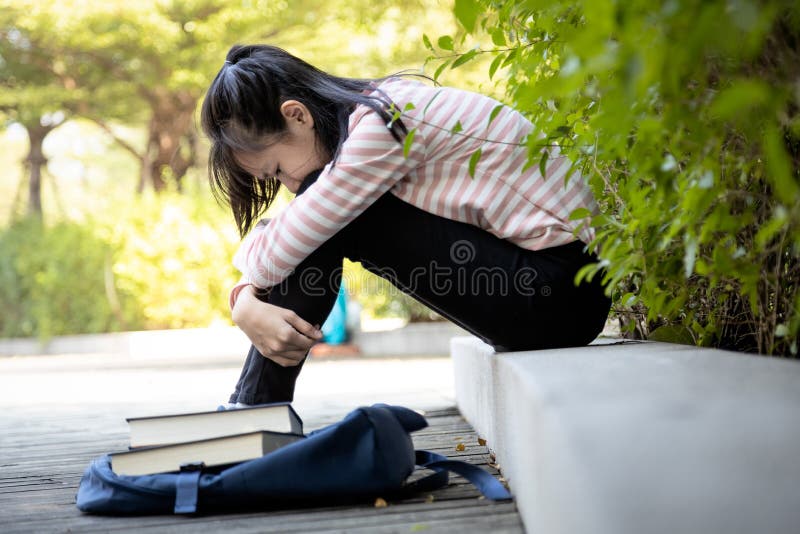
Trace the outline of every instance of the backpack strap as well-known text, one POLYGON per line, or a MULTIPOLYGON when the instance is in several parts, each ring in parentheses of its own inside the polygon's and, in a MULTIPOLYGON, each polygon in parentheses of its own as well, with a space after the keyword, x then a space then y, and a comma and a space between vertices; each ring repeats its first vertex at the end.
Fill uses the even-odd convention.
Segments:
POLYGON ((199 479, 205 466, 203 463, 192 463, 182 465, 179 473, 176 478, 176 490, 174 512, 176 514, 191 514, 197 511, 199 479))
POLYGON ((451 471, 463 477, 471 483, 487 498, 493 500, 507 500, 513 498, 508 490, 488 472, 472 464, 461 461, 451 460, 440 454, 424 450, 416 450, 416 461, 417 465, 434 471, 434 473, 409 484, 405 488, 415 491, 429 491, 447 485, 449 477, 448 472, 451 471))

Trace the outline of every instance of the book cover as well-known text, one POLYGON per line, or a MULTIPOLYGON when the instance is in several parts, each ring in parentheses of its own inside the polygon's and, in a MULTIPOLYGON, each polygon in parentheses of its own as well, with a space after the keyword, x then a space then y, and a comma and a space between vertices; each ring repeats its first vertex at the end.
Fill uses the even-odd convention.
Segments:
POLYGON ((130 429, 130 448, 155 446, 211 439, 221 437, 263 431, 303 435, 302 421, 289 403, 274 403, 230 410, 197 412, 132 418, 127 419, 130 429))
POLYGON ((138 448, 128 451, 111 454, 111 466, 117 475, 141 475, 165 472, 179 471, 181 466, 188 463, 203 463, 209 467, 236 463, 257 458, 286 445, 304 439, 304 435, 289 433, 261 431, 163 446, 138 448))

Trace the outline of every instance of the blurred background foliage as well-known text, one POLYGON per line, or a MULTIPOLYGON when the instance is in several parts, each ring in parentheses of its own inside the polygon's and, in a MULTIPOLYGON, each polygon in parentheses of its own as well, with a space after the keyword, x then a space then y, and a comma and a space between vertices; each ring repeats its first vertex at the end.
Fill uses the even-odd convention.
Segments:
MULTIPOLYGON (((592 221, 598 236, 591 245, 602 261, 581 274, 606 278, 623 335, 796 356, 800 309, 800 6, 788 0, 545 1, 541 0, 411 0, 400 4, 383 0, 331 0, 327 2, 246 0, 41 1, 0 0, 0 117, 5 128, 0 149, 0 278, 0 334, 47 336, 65 333, 143 328, 170 328, 228 322, 227 289, 237 278, 229 263, 237 242, 229 214, 211 201, 205 182, 205 142, 197 131, 197 106, 230 44, 270 41, 335 74, 370 77, 420 67, 443 83, 477 90, 507 102, 531 118, 544 138, 527 139, 532 165, 543 164, 542 144, 558 143, 589 181, 603 209, 592 221)), ((348 261, 344 269, 348 288, 368 315, 428 319, 436 316, 348 261)), ((284 193, 274 209, 289 201, 284 193)))
POLYGON ((592 245, 603 261, 582 271, 581 276, 604 276, 614 297, 614 311, 626 335, 796 357, 800 314, 800 4, 790 0, 680 0, 650 1, 456 0, 454 10, 469 35, 434 34, 426 40, 435 62, 469 64, 473 58, 491 59, 486 75, 506 81, 506 99, 530 118, 545 138, 528 138, 531 165, 543 161, 542 144, 558 143, 589 180, 603 211, 592 219, 598 234, 592 245))
MULTIPOLYGON (((197 111, 205 90, 224 59, 227 49, 235 43, 266 42, 281 46, 327 71, 346 76, 376 77, 406 69, 420 70, 428 53, 419 44, 423 33, 457 28, 451 3, 428 0, 412 0, 401 5, 383 0, 331 0, 327 2, 246 0, 111 0, 47 2, 43 0, 0 0, 0 170, 0 277, 0 335, 47 337, 60 334, 113 331, 121 329, 199 327, 221 322, 230 324, 226 295, 238 276, 229 263, 238 242, 229 212, 213 203, 206 184, 206 142, 198 133, 197 111)), ((367 316, 391 315, 415 319, 433 317, 424 307, 397 293, 355 264, 347 265, 347 275, 367 316), (358 295, 357 289, 368 284, 371 289, 358 295)), ((478 69, 455 76, 452 83, 468 85, 478 69)), ((279 209, 291 198, 284 193, 274 209, 279 209)))

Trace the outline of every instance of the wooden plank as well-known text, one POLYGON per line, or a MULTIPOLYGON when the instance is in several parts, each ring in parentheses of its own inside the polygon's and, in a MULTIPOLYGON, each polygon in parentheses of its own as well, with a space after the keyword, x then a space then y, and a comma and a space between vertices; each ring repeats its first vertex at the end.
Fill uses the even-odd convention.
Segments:
MULTIPOLYGON (((475 499, 472 506, 464 506, 465 500, 439 501, 423 503, 391 504, 385 508, 376 508, 371 505, 312 508, 243 514, 232 514, 190 517, 156 516, 134 517, 99 517, 79 514, 67 522, 62 518, 50 518, 33 522, 27 521, 23 518, 9 523, 8 527, 17 532, 49 531, 68 524, 70 529, 83 532, 94 530, 108 531, 130 529, 161 529, 166 531, 173 526, 180 530, 184 527, 214 531, 221 530, 237 532, 253 527, 262 530, 272 525, 274 531, 321 531, 327 529, 346 529, 382 525, 412 524, 440 519, 471 518, 508 514, 516 515, 516 509, 513 503, 494 503, 475 499)), ((3 533, 8 532, 4 526, 3 533)))
MULTIPOLYGON (((476 489, 458 476, 452 476, 450 486, 413 498, 391 503, 385 508, 375 508, 370 502, 365 505, 271 511, 187 518, 170 516, 125 518, 92 516, 80 513, 74 506, 74 496, 83 471, 91 459, 108 451, 123 449, 127 444, 127 436, 123 430, 108 431, 110 416, 93 414, 85 416, 44 416, 24 424, 16 417, 0 421, 0 527, 2 533, 69 531, 91 532, 96 531, 176 532, 225 530, 227 534, 251 532, 305 532, 309 531, 386 532, 451 532, 455 531, 524 532, 514 502, 493 503, 482 498, 476 489)), ((487 448, 479 444, 477 434, 453 408, 426 413, 430 426, 412 435, 416 447, 430 450, 477 465, 496 476, 500 473, 491 464, 492 458, 487 448)), ((412 479, 426 475, 427 471, 421 470, 412 474, 412 479)), ((326 422, 320 420, 313 423, 319 427, 326 422)))

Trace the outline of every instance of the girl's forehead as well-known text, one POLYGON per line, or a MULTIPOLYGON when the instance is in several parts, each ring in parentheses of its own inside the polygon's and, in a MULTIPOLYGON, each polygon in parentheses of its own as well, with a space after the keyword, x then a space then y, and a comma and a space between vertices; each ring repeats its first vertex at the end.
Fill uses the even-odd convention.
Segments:
POLYGON ((233 151, 233 157, 237 164, 241 166, 245 170, 249 172, 259 172, 261 168, 266 162, 268 155, 266 154, 267 149, 256 151, 233 151))

